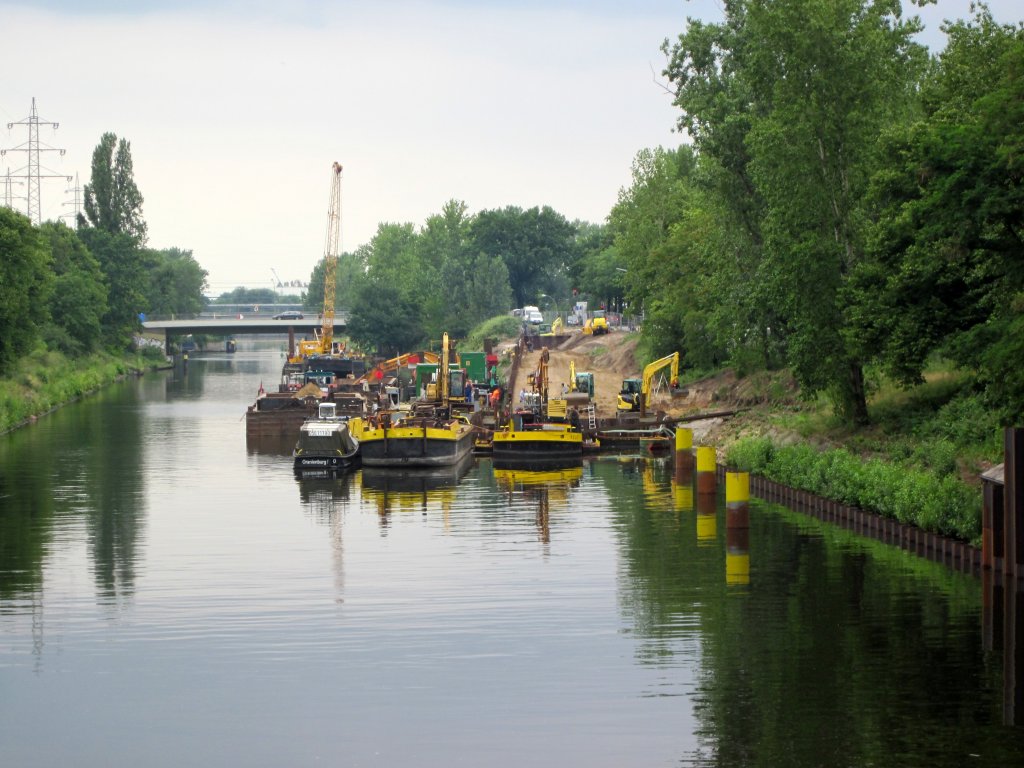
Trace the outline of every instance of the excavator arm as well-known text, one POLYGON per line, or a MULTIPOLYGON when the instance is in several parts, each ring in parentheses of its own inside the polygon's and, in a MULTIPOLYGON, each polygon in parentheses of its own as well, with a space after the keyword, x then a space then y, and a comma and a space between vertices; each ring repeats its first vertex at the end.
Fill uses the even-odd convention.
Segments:
POLYGON ((641 389, 641 413, 645 414, 651 403, 651 394, 652 386, 655 375, 666 367, 670 367, 670 386, 674 388, 678 387, 679 365, 679 353, 675 352, 649 364, 643 370, 641 389))

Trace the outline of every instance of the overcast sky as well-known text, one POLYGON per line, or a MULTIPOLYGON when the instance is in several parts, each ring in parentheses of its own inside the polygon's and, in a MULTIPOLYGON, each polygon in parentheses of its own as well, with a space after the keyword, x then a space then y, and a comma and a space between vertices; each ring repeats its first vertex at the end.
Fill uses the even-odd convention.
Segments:
MULTIPOLYGON (((42 143, 67 151, 42 155, 48 170, 88 180, 92 151, 106 130, 130 141, 151 246, 189 248, 208 273, 214 294, 238 285, 271 287, 274 269, 283 281, 306 280, 324 248, 332 162, 342 162, 342 248, 349 251, 370 240, 380 222, 422 222, 452 198, 465 201, 471 212, 495 207, 549 205, 568 218, 602 222, 629 179, 632 158, 642 147, 676 146, 683 138, 673 130, 677 115, 659 77, 665 62, 659 44, 684 30, 687 16, 713 21, 722 13, 715 0, 462 0, 409 2, 168 0, 41 0, 0 4, 0 148, 14 148, 28 140, 25 126, 5 127, 28 117, 34 97, 40 118, 61 124, 41 132, 42 143)), ((942 0, 920 11, 930 47, 941 46, 940 20, 966 17, 970 0, 942 0)), ((42 182, 42 218, 55 218, 73 210, 62 178, 42 182)), ((1015 0, 995 0, 989 5, 1002 23, 1021 19, 1015 0)), ((0 157, 0 174, 25 166, 24 152, 0 157)))

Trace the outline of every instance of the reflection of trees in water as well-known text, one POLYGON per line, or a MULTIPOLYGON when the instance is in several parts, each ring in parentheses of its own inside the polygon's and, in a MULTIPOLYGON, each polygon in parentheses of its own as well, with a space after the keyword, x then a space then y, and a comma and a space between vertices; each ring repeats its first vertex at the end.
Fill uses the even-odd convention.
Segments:
POLYGON ((42 584, 42 565, 52 534, 53 502, 51 462, 39 440, 28 440, 19 435, 0 436, 3 445, 0 449, 0 598, 8 599, 40 589, 42 584))
POLYGON ((727 554, 738 546, 724 524, 724 507, 715 507, 720 520, 713 542, 701 541, 699 522, 702 504, 674 510, 668 502, 676 493, 668 469, 645 476, 641 467, 617 467, 609 461, 595 467, 611 498, 623 552, 620 598, 623 613, 641 639, 638 661, 665 669, 664 694, 674 687, 693 701, 701 743, 682 763, 716 765, 858 765, 913 764, 926 753, 930 764, 954 765, 967 742, 996 755, 1019 759, 1024 740, 1002 738, 992 726, 998 721, 999 672, 986 662, 979 625, 980 596, 975 585, 930 563, 907 563, 907 555, 797 515, 769 512, 755 503, 750 515, 749 541, 741 542, 755 569, 749 584, 737 590, 727 584, 727 554))
POLYGON ((142 470, 142 418, 139 393, 135 387, 125 386, 106 393, 107 402, 100 407, 81 408, 81 423, 75 431, 87 452, 83 462, 85 472, 82 478, 86 491, 87 506, 84 510, 89 528, 89 541, 99 596, 115 600, 131 594, 134 590, 137 545, 145 518, 145 482, 142 470))
POLYGON ((72 404, 49 415, 42 421, 6 436, 0 459, 0 498, 0 595, 40 586, 46 547, 52 538, 56 515, 81 515, 86 522, 88 543, 99 594, 108 598, 131 591, 134 587, 136 551, 144 509, 143 477, 141 471, 141 419, 135 382, 103 390, 81 404, 72 404))

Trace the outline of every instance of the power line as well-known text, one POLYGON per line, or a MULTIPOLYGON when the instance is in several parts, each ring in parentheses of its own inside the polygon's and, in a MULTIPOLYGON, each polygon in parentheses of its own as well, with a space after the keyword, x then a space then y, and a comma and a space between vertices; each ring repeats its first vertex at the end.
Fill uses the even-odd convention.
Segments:
MULTIPOLYGON (((65 190, 65 194, 73 194, 72 200, 62 203, 63 206, 73 205, 72 211, 69 213, 62 214, 60 218, 70 218, 75 228, 77 228, 77 223, 81 209, 81 198, 82 188, 79 182, 78 172, 76 172, 74 178, 74 186, 65 190)), ((69 182, 71 177, 68 177, 69 182)))
POLYGON ((13 210, 15 197, 13 194, 13 188, 15 185, 20 186, 24 186, 22 182, 15 181, 11 176, 9 168, 3 179, 4 184, 3 205, 5 207, 13 210))
POLYGON ((16 170, 13 178, 26 180, 26 212, 29 219, 37 225, 41 223, 41 178, 62 178, 71 183, 72 177, 56 173, 41 164, 40 154, 46 152, 57 152, 63 157, 65 150, 52 147, 40 141, 39 128, 46 125, 52 126, 54 131, 59 127, 58 123, 41 119, 37 113, 35 100, 33 96, 30 115, 22 120, 7 123, 7 128, 11 129, 17 125, 25 125, 28 129, 28 140, 23 144, 6 149, 0 149, 0 156, 4 156, 10 151, 27 153, 27 164, 16 170))

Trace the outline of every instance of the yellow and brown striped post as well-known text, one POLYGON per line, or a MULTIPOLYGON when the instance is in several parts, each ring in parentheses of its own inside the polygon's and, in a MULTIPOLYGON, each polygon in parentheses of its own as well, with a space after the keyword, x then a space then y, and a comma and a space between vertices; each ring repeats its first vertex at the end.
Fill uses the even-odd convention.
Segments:
POLYGON ((675 433, 675 465, 674 463, 676 483, 690 483, 694 466, 693 445, 693 436, 691 428, 677 427, 675 433))
POLYGON ((745 472, 726 472, 726 481, 727 528, 749 528, 749 474, 745 472))

